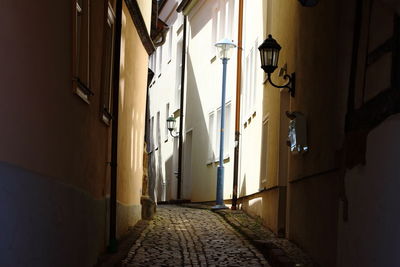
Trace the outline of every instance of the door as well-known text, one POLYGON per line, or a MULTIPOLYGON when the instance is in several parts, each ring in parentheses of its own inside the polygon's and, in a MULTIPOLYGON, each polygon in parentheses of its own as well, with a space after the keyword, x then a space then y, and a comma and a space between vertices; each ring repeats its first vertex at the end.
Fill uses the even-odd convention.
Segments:
POLYGON ((192 188, 192 130, 191 130, 186 133, 186 136, 184 144, 184 167, 182 180, 183 186, 182 185, 183 191, 182 198, 188 200, 192 199, 191 198, 192 188))

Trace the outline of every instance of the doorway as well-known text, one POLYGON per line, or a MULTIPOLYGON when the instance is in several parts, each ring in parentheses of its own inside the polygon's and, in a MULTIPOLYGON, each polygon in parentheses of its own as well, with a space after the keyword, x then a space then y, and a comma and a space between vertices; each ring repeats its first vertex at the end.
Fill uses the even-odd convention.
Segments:
POLYGON ((185 148, 184 153, 184 166, 182 184, 183 191, 182 198, 186 200, 190 200, 191 199, 192 189, 192 134, 193 130, 189 130, 186 134, 184 148, 185 148))

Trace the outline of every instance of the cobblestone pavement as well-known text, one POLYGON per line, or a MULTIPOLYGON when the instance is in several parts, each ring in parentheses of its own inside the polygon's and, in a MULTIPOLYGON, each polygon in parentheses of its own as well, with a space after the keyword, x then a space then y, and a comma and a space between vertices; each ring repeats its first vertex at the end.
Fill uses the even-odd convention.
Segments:
POLYGON ((140 237, 133 246, 127 256, 122 263, 123 266, 270 266, 262 255, 253 246, 217 215, 208 210, 194 209, 169 205, 157 206, 157 214, 155 218, 143 232, 140 237))

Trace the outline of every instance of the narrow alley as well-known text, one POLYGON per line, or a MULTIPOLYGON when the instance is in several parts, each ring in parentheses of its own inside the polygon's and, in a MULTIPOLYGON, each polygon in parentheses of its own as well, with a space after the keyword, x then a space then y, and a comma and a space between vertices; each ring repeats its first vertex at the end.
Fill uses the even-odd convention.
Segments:
POLYGON ((400 267, 400 193, 400 0, 45 0, 0 0, 0 59, 0 112, 0 267, 240 266, 305 267, 400 267))
POLYGON ((157 214, 155 218, 143 232, 123 261, 123 266, 270 266, 262 255, 253 246, 217 215, 209 210, 195 209, 169 205, 162 205, 157 208, 157 214))

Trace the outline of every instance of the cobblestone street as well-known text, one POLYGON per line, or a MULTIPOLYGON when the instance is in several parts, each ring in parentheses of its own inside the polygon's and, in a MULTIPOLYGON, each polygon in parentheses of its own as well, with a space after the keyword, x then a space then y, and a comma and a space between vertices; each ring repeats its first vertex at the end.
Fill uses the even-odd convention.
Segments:
POLYGON ((170 205, 162 205, 157 207, 157 214, 155 218, 143 232, 140 237, 132 247, 126 258, 123 261, 123 266, 269 266, 263 255, 258 252, 254 246, 253 246, 239 234, 234 231, 232 227, 222 220, 219 216, 208 210, 196 209, 181 207, 170 205))

